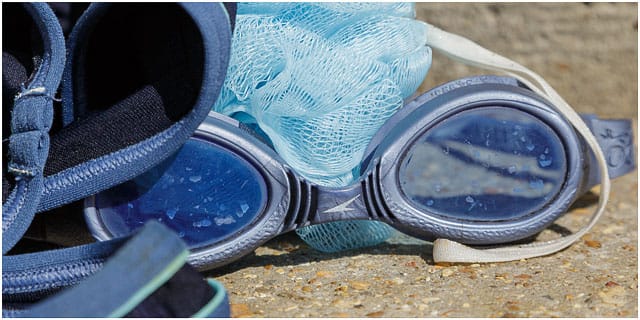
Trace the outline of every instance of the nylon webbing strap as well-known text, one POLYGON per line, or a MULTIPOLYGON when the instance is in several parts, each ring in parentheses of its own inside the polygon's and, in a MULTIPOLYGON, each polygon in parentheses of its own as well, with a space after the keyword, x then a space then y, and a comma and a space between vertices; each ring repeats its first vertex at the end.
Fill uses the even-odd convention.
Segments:
POLYGON ((610 184, 607 164, 603 152, 598 146, 598 142, 587 126, 577 113, 560 96, 544 79, 532 71, 521 65, 486 49, 464 37, 449 33, 427 23, 429 37, 426 44, 453 59, 475 67, 502 72, 519 80, 537 93, 551 101, 559 112, 564 115, 586 142, 594 154, 600 170, 601 189, 598 206, 588 224, 577 232, 571 235, 551 241, 521 245, 506 246, 489 249, 483 249, 475 248, 445 239, 437 239, 434 243, 433 253, 434 261, 439 262, 461 262, 465 263, 482 262, 496 262, 517 260, 548 255, 567 248, 585 234, 592 228, 603 213, 610 193, 610 184))
POLYGON ((118 317, 127 314, 167 281, 185 265, 189 252, 179 237, 158 222, 150 221, 143 229, 121 246, 114 242, 100 242, 80 247, 15 256, 3 257, 3 301, 5 308, 17 302, 24 303, 29 292, 33 293, 38 286, 47 285, 62 287, 73 287, 49 298, 20 313, 13 312, 9 309, 3 309, 3 314, 8 315, 14 314, 27 317, 118 317), (112 253, 108 261, 102 265, 108 253, 112 253), (93 266, 89 268, 78 268, 78 265, 93 266))

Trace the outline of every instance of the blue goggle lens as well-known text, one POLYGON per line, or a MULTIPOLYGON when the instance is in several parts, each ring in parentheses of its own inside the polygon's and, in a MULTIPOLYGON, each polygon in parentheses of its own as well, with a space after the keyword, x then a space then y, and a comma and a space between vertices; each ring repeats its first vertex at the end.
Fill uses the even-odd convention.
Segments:
POLYGON ((486 107, 466 111, 450 117, 429 129, 415 141, 404 155, 399 170, 399 180, 402 191, 409 201, 418 207, 448 217, 477 221, 493 221, 519 218, 540 209, 552 200, 561 189, 567 173, 566 157, 562 141, 555 131, 537 118, 527 113, 510 108, 498 107, 486 107))
POLYGON ((97 195, 95 204, 102 223, 116 237, 128 235, 149 220, 158 220, 177 232, 190 247, 201 247, 224 240, 251 223, 264 209, 267 199, 267 188, 261 174, 246 160, 213 143, 196 138, 190 138, 175 155, 139 177, 97 195))

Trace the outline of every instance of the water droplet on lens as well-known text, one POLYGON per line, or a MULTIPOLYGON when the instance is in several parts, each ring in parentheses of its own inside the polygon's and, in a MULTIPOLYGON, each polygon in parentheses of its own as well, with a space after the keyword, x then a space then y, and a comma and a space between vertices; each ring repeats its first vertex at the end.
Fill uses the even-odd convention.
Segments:
POLYGON ((534 145, 530 143, 529 143, 525 146, 528 151, 533 151, 535 149, 535 145, 534 145))
POLYGON ((246 213, 249 208, 249 204, 248 206, 246 203, 242 203, 244 204, 240 204, 242 205, 240 206, 243 213, 246 213))
POLYGON ((547 167, 551 165, 552 161, 551 157, 546 158, 548 157, 544 154, 541 154, 539 157, 538 162, 541 167, 547 167))
POLYGON ((434 201, 430 199, 428 201, 427 199, 426 205, 428 206, 432 206, 434 203, 434 201))
POLYGON ((513 174, 517 172, 517 168, 514 164, 513 166, 509 166, 508 168, 508 172, 511 174, 513 174))
POLYGON ((168 209, 166 213, 167 217, 169 217, 169 219, 174 219, 176 215, 177 211, 177 209, 175 208, 170 208, 172 209, 168 209))
POLYGON ((548 154, 549 153, 549 149, 547 146, 544 151, 545 154, 548 154))
POLYGON ((182 238, 185 236, 185 233, 182 231, 178 233, 179 237, 182 238))
POLYGON ((550 156, 548 159, 545 159, 541 157, 538 162, 541 167, 547 167, 551 165, 552 164, 552 160, 550 156))
POLYGON ((236 222, 236 220, 231 216, 227 216, 223 218, 222 217, 218 217, 214 218, 216 225, 220 226, 221 225, 232 224, 236 222))
POLYGON ((473 197, 469 196, 468 195, 465 199, 466 202, 469 203, 474 203, 475 201, 475 199, 473 197))
POLYGON ((521 136, 520 139, 521 142, 525 142, 526 140, 525 136, 521 136))
POLYGON ((193 222, 193 226, 196 227, 207 227, 212 225, 212 222, 208 219, 204 219, 199 221, 193 222))
POLYGON ((128 203, 127 206, 129 209, 133 209, 134 207, 134 205, 132 203, 128 203))
POLYGON ((202 177, 199 175, 195 175, 197 176, 192 176, 188 179, 192 182, 196 183, 200 181, 201 181, 202 177))

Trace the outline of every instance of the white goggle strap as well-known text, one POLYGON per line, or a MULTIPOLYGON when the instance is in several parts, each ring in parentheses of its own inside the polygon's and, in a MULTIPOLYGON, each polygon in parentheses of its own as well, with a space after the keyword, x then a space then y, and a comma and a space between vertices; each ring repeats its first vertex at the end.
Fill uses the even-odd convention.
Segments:
POLYGON ((473 248, 456 242, 444 239, 438 239, 434 242, 433 257, 435 262, 448 262, 469 263, 510 261, 543 256, 555 253, 568 247, 585 235, 596 223, 604 211, 610 192, 610 183, 608 171, 604 155, 591 131, 576 112, 542 77, 518 63, 494 53, 463 37, 442 30, 427 23, 427 45, 452 59, 475 67, 502 72, 517 79, 530 88, 553 103, 558 111, 563 114, 585 140, 594 153, 600 169, 601 190, 599 196, 598 206, 588 224, 577 232, 568 236, 545 242, 539 242, 522 245, 510 245, 488 249, 473 248))

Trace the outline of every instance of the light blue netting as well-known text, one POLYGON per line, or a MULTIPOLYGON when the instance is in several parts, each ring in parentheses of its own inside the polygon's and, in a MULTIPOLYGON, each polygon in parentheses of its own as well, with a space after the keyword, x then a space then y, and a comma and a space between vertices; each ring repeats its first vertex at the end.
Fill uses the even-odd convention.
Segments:
MULTIPOLYGON (((340 186, 350 184, 358 178, 351 173, 357 172, 366 146, 379 127, 402 105, 403 101, 417 90, 431 65, 431 50, 426 45, 426 30, 422 23, 414 19, 414 4, 400 3, 239 3, 230 64, 221 95, 213 109, 221 113, 256 122, 273 143, 276 150, 289 165, 308 180, 321 185, 340 186)), ((349 221, 302 228, 297 231, 303 240, 316 249, 330 252, 377 244, 388 238, 393 230, 385 224, 371 221, 349 221)))

